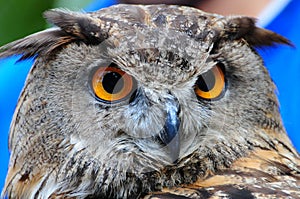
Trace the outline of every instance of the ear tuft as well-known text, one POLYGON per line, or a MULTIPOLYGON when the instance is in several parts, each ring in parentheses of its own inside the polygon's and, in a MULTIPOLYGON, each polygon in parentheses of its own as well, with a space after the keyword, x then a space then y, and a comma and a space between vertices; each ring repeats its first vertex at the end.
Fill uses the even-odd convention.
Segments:
POLYGON ((258 47, 263 46, 270 46, 276 44, 284 44, 288 45, 293 46, 291 42, 289 40, 282 36, 272 31, 257 27, 255 24, 256 23, 256 19, 249 17, 234 17, 229 19, 227 24, 225 27, 225 31, 229 39, 234 40, 244 38, 250 45, 258 47))
POLYGON ((271 46, 275 44, 283 44, 291 46, 294 46, 289 40, 282 36, 272 31, 261 28, 255 27, 253 31, 252 32, 245 35, 245 40, 250 44, 257 47, 264 46, 271 46))
POLYGON ((64 31, 67 33, 76 37, 87 44, 98 44, 107 38, 108 36, 105 30, 101 29, 101 25, 105 24, 103 23, 106 23, 99 19, 94 19, 92 18, 87 14, 77 12, 73 12, 66 10, 58 9, 55 9, 44 12, 44 16, 47 20, 48 22, 53 24, 59 27, 64 31))
POLYGON ((56 28, 51 28, 28 36, 0 47, 0 58, 10 56, 16 54, 22 54, 22 56, 20 60, 36 56, 34 55, 43 56, 48 56, 53 53, 55 49, 68 43, 70 43, 76 40, 76 38, 70 36, 66 33, 56 28))
POLYGON ((104 27, 109 28, 109 26, 103 21, 99 19, 93 19, 87 14, 58 9, 45 11, 44 15, 47 20, 57 26, 59 28, 53 28, 33 34, 21 39, 8 44, 4 46, 0 47, 0 57, 4 57, 9 56, 16 54, 22 54, 21 59, 25 59, 36 55, 43 56, 47 58, 54 52, 61 47, 72 42, 83 42, 89 45, 94 45, 98 44, 104 40, 108 37, 107 29, 102 29, 99 27, 104 27))

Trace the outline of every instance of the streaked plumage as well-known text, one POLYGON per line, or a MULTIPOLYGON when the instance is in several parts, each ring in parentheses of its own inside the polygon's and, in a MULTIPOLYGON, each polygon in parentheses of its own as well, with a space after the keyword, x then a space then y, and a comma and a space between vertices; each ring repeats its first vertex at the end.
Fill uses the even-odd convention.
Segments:
POLYGON ((255 26, 255 20, 248 17, 235 16, 227 17, 203 12, 194 8, 162 5, 139 6, 135 5, 117 5, 91 13, 80 13, 63 10, 52 10, 45 13, 46 20, 58 26, 8 44, 0 49, 0 57, 23 53, 23 58, 37 56, 19 100, 11 126, 9 145, 11 157, 3 195, 7 195, 11 198, 196 198, 300 198, 300 156, 289 140, 281 121, 274 85, 261 59, 254 49, 261 46, 268 46, 278 43, 291 45, 288 40, 277 34, 255 26))

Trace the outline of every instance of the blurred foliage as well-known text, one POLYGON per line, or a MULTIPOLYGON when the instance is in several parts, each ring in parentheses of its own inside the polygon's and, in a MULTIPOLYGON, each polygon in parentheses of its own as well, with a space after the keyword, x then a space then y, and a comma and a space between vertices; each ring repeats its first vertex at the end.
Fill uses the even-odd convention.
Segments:
POLYGON ((58 7, 62 7, 74 10, 79 10, 92 1, 90 0, 0 0, 0 46, 7 43, 20 38, 44 29, 47 27, 47 23, 43 17, 42 13, 46 10, 51 8, 58 7))
POLYGON ((58 7, 67 8, 71 10, 78 11, 82 9, 88 5, 88 4, 92 2, 92 0, 56 0, 55 5, 54 3, 54 7, 58 7))

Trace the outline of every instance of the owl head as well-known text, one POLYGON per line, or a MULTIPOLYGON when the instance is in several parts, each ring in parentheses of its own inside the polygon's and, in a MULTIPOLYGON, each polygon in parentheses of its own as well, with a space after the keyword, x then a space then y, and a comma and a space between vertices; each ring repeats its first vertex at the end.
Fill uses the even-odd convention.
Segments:
POLYGON ((162 187, 194 182, 197 177, 213 173, 228 167, 238 158, 243 157, 255 148, 274 148, 277 142, 290 146, 290 142, 282 125, 274 85, 255 47, 268 46, 275 43, 290 44, 288 40, 275 33, 255 26, 255 20, 248 17, 235 16, 225 17, 186 7, 158 5, 143 6, 131 5, 118 5, 87 14, 55 9, 45 12, 45 18, 56 27, 29 36, 1 48, 0 57, 21 53, 24 58, 36 56, 35 63, 29 74, 12 122, 10 135, 11 165, 6 182, 6 193, 13 192, 15 183, 24 183, 21 191, 28 196, 35 196, 39 194, 46 197, 62 194, 79 197, 94 195, 122 198, 143 193, 150 190, 158 190, 162 187), (25 181, 35 181, 35 188, 27 193, 25 181))

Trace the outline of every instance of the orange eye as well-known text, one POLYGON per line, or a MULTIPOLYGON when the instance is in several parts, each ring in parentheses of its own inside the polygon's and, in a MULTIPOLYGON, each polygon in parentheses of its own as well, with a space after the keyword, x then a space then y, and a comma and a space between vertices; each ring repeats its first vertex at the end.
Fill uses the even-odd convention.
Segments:
POLYGON ((129 75, 123 71, 117 68, 113 67, 101 67, 92 75, 91 85, 94 93, 98 99, 107 103, 111 103, 116 102, 127 99, 129 97, 130 97, 135 90, 136 83, 132 76, 129 75))
POLYGON ((199 76, 195 86, 195 92, 198 97, 209 100, 218 98, 219 97, 224 93, 225 87, 225 80, 224 73, 221 67, 221 63, 215 65, 212 69, 206 72, 199 76))

